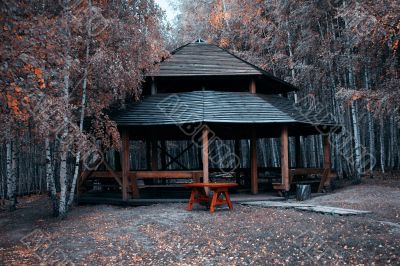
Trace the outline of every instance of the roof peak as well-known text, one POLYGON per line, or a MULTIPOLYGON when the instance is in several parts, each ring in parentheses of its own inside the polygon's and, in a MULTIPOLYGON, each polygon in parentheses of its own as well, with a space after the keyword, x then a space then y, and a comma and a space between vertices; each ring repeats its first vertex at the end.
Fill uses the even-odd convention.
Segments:
POLYGON ((191 43, 207 43, 204 39, 200 38, 197 39, 193 42, 191 43))

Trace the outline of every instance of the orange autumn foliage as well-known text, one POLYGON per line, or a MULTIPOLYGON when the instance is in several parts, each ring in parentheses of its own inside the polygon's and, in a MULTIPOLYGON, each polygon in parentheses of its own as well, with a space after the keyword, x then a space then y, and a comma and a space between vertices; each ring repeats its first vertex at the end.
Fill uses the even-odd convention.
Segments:
POLYGON ((39 78, 43 77, 42 76, 42 70, 39 68, 35 68, 34 70, 34 74, 39 78))
POLYGON ((7 104, 10 110, 11 109, 16 115, 20 114, 20 110, 18 106, 18 102, 16 98, 9 94, 7 94, 7 104))
POLYGON ((219 46, 221 46, 223 48, 227 48, 230 44, 229 39, 226 37, 222 37, 219 42, 219 46))
POLYGON ((354 92, 351 98, 352 101, 354 101, 358 100, 362 98, 362 96, 360 92, 354 92))
POLYGON ((20 93, 22 91, 21 87, 17 86, 16 85, 15 90, 16 93, 20 93))

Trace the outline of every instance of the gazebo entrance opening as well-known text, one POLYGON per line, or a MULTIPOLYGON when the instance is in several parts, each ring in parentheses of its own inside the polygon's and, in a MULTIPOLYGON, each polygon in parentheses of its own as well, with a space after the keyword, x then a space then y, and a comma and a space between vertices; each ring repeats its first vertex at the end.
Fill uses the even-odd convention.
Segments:
POLYGON ((322 168, 305 168, 301 167, 299 137, 294 137, 295 149, 289 149, 289 132, 288 127, 282 127, 278 143, 280 150, 279 167, 267 166, 261 166, 257 144, 259 140, 256 133, 256 129, 252 130, 249 139, 220 139, 208 125, 202 125, 198 136, 180 141, 152 138, 148 139, 140 139, 127 129, 123 130, 122 139, 123 147, 113 165, 106 163, 107 167, 103 167, 105 171, 94 171, 82 176, 81 184, 88 179, 113 179, 122 192, 122 199, 139 198, 141 190, 146 189, 171 188, 182 187, 182 183, 195 182, 235 182, 239 184, 239 191, 256 193, 274 190, 285 193, 291 189, 293 184, 305 182, 310 183, 310 180, 294 180, 294 178, 310 175, 317 175, 321 178, 314 178, 313 182, 318 181, 318 192, 330 185, 330 180, 332 176, 331 169, 329 135, 323 135, 324 159, 322 168), (296 161, 294 165, 290 165, 289 152, 294 152, 296 161), (180 144, 178 149, 170 149, 174 145, 180 144))

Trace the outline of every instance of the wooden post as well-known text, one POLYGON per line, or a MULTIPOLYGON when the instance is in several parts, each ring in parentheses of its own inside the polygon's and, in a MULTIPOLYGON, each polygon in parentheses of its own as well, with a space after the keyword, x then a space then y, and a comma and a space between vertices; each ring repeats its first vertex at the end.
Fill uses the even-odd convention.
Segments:
POLYGON ((253 127, 252 132, 252 134, 250 142, 250 153, 251 159, 250 157, 251 165, 251 193, 253 194, 257 194, 258 192, 258 183, 257 154, 257 142, 256 131, 253 127))
POLYGON ((122 132, 122 148, 121 157, 122 177, 122 198, 125 202, 128 198, 128 190, 127 192, 128 186, 128 174, 130 169, 129 156, 129 137, 127 129, 123 129, 122 132))
POLYGON ((257 93, 256 92, 256 83, 254 79, 251 79, 249 86, 249 92, 253 94, 257 93))
POLYGON ((208 145, 209 145, 208 141, 208 137, 209 131, 207 126, 204 126, 202 132, 202 156, 203 174, 203 183, 208 183, 209 181, 209 169, 208 164, 209 156, 208 151, 209 153, 209 149, 208 145))
POLYGON ((330 144, 329 135, 327 134, 325 135, 323 135, 324 154, 324 169, 326 169, 330 171, 331 167, 331 163, 330 148, 330 144))
POLYGON ((202 140, 199 138, 197 145, 198 145, 197 148, 197 155, 198 157, 197 156, 199 163, 198 168, 201 169, 203 168, 202 157, 202 140))
POLYGON ((281 168, 282 182, 284 185, 285 191, 289 191, 290 187, 289 178, 289 165, 288 146, 288 130, 287 126, 282 127, 281 136, 281 168))
POLYGON ((323 143, 324 163, 324 167, 323 165, 324 171, 321 180, 318 190, 320 193, 324 186, 330 185, 331 171, 331 164, 330 147, 330 143, 329 134, 324 134, 323 137, 323 143))

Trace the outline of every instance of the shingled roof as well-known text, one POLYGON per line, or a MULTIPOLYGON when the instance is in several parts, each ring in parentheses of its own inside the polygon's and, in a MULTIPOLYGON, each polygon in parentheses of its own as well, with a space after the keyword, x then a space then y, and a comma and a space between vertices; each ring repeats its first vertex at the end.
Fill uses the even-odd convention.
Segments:
POLYGON ((163 125, 173 125, 191 123, 225 123, 248 124, 287 123, 298 123, 312 125, 319 125, 334 126, 335 124, 331 117, 318 114, 308 118, 302 110, 294 106, 292 102, 286 98, 276 95, 252 94, 248 92, 195 91, 191 92, 164 94, 158 94, 145 97, 142 101, 129 104, 125 110, 114 119, 119 126, 140 126, 163 125))
MULTIPOLYGON (((295 86, 280 79, 274 76, 268 72, 244 60, 224 49, 216 45, 203 42, 194 42, 182 46, 171 52, 171 56, 160 63, 159 70, 155 71, 148 75, 152 77, 194 77, 243 76, 252 76, 257 78, 263 85, 263 87, 269 87, 278 88, 283 92, 298 90, 295 86)), ((259 88, 261 93, 264 88, 259 88)))

